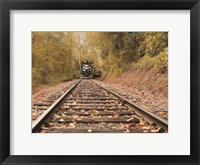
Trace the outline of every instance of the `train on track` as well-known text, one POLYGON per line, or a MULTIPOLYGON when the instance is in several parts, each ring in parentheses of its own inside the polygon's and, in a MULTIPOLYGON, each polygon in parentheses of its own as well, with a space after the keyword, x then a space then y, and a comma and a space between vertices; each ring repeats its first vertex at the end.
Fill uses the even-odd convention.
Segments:
POLYGON ((80 71, 81 78, 86 79, 90 79, 94 78, 101 77, 101 71, 95 69, 94 64, 92 61, 89 60, 85 60, 81 62, 80 71))

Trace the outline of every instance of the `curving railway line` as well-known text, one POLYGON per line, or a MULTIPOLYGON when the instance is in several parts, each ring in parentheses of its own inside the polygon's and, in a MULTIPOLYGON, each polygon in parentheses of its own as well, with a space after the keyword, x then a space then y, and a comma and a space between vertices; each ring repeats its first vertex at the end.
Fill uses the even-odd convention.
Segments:
POLYGON ((127 99, 104 87, 100 85, 97 80, 82 79, 84 80, 79 80, 50 106, 46 111, 33 122, 32 127, 32 132, 35 133, 161 133, 168 132, 168 125, 167 121, 140 107, 136 105, 127 99))

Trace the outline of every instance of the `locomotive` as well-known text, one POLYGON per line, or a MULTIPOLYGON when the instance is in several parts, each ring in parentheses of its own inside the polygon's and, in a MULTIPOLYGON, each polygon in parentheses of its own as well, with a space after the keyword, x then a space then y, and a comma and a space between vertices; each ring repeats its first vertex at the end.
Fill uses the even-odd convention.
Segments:
POLYGON ((97 71, 94 66, 93 62, 88 60, 83 61, 81 62, 80 71, 81 78, 88 79, 98 77, 102 76, 101 75, 101 71, 97 71))

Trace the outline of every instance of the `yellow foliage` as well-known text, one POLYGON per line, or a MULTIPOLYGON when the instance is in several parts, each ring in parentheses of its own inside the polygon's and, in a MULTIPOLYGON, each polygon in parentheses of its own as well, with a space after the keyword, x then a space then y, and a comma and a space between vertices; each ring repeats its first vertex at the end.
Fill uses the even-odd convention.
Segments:
POLYGON ((57 82, 73 78, 78 78, 80 75, 80 62, 83 60, 89 60, 93 61, 96 69, 102 71, 102 74, 108 76, 119 76, 124 72, 130 70, 131 66, 134 70, 154 68, 161 73, 167 72, 168 68, 168 33, 166 32, 32 32, 32 73, 33 85, 50 83, 57 81, 57 82))
POLYGON ((149 55, 148 54, 143 57, 137 62, 132 63, 132 68, 135 70, 143 69, 147 69, 154 68, 162 73, 165 73, 168 69, 168 49, 166 48, 167 49, 163 49, 165 50, 161 52, 156 56, 152 57, 149 55))

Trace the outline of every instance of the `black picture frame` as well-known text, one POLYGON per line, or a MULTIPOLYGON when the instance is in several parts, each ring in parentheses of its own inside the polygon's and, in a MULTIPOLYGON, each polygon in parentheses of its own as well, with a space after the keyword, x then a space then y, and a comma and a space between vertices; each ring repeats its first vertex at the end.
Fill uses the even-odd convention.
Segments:
POLYGON ((0 160, 1 164, 100 164, 138 164, 142 165, 147 164, 169 164, 173 165, 178 164, 185 164, 200 165, 200 145, 199 141, 200 137, 200 115, 199 108, 200 102, 198 102, 200 93, 199 87, 200 77, 200 60, 199 56, 200 46, 200 5, 199 0, 0 0, 0 74, 0 139, 0 160), (135 10, 190 10, 191 30, 190 34, 191 38, 191 69, 190 85, 191 93, 191 103, 190 136, 191 140, 190 143, 191 155, 187 156, 181 155, 177 156, 173 155, 159 156, 118 156, 84 156, 86 155, 78 156, 49 156, 45 155, 41 156, 10 155, 10 10, 50 10, 55 10, 92 9, 101 10, 114 9, 135 10))

